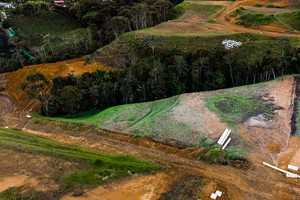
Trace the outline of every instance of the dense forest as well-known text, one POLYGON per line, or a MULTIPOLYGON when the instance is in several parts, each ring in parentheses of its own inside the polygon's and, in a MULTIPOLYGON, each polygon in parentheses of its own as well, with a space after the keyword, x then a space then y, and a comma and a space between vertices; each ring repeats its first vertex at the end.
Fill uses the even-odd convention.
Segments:
MULTIPOLYGON (((256 83, 269 80, 285 74, 300 73, 300 48, 291 47, 288 39, 284 37, 278 39, 278 43, 280 56, 276 56, 270 50, 265 50, 259 46, 245 47, 241 46, 227 49, 221 44, 217 46, 204 48, 200 49, 196 52, 189 52, 185 53, 177 48, 167 51, 160 51, 142 59, 135 65, 127 69, 118 70, 107 72, 98 70, 91 73, 86 73, 79 77, 76 77, 72 74, 66 77, 62 77, 58 76, 53 79, 53 87, 51 93, 45 102, 38 94, 37 96, 42 102, 41 112, 45 115, 72 114, 93 109, 102 109, 121 104, 150 101, 164 98, 188 92, 194 92, 211 90, 256 83)), ((28 91, 30 87, 23 89, 28 91)), ((146 47, 151 51, 150 47, 146 47)))
MULTIPOLYGON (((16 18, 20 16, 28 17, 29 21, 34 16, 45 15, 45 12, 56 12, 74 20, 68 23, 74 23, 86 29, 83 33, 70 33, 80 36, 71 38, 69 43, 60 48, 55 48, 65 39, 52 34, 42 34, 28 35, 21 33, 17 28, 16 36, 8 39, 8 43, 10 52, 5 52, 0 54, 0 73, 14 71, 26 65, 48 62, 55 62, 69 59, 92 53, 95 50, 107 44, 125 32, 150 27, 167 20, 169 16, 172 17, 173 13, 172 7, 182 1, 174 0, 132 0, 128 1, 124 0, 107 1, 93 0, 81 0, 78 2, 66 2, 66 7, 52 5, 46 2, 27 1, 26 3, 15 4, 16 9, 8 9, 4 11, 11 15, 10 18, 16 18), (23 48, 35 57, 35 59, 30 59, 22 52, 23 48)), ((7 19, 3 23, 3 28, 9 28, 14 20, 7 19)), ((42 21, 34 26, 40 26, 42 29, 42 21)), ((39 18, 43 21, 43 16, 39 18)), ((69 24, 64 25, 69 26, 69 24)))

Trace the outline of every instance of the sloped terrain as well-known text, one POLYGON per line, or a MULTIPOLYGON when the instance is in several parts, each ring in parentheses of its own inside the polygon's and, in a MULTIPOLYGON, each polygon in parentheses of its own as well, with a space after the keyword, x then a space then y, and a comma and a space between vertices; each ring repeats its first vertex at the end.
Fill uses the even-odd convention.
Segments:
POLYGON ((224 90, 196 93, 185 94, 153 102, 125 105, 109 108, 96 114, 90 113, 85 113, 64 118, 58 117, 52 119, 89 124, 95 124, 96 127, 135 133, 138 135, 149 135, 160 139, 171 140, 177 140, 189 144, 197 145, 201 136, 205 136, 215 140, 222 134, 226 127, 233 129, 232 140, 230 144, 230 148, 248 149, 257 157, 251 159, 269 159, 273 162, 277 162, 278 154, 285 150, 291 130, 290 126, 293 109, 293 102, 295 85, 293 76, 278 79, 274 81, 224 90), (228 99, 234 95, 237 99, 228 99))
POLYGON ((178 5, 173 9, 179 14, 175 20, 170 20, 150 28, 129 32, 122 35, 108 45, 96 51, 92 54, 92 58, 103 65, 118 68, 128 67, 137 62, 142 56, 140 40, 145 36, 151 34, 164 36, 166 39, 163 46, 156 48, 167 49, 178 48, 185 51, 194 51, 202 47, 219 44, 225 39, 230 39, 242 42, 245 45, 261 41, 276 46, 272 37, 278 37, 285 36, 290 37, 298 42, 299 34, 297 31, 297 11, 293 12, 289 12, 289 1, 284 0, 268 1, 247 0, 243 1, 185 1, 178 5), (237 19, 241 17, 241 13, 233 18, 232 14, 242 6, 252 16, 248 16, 247 27, 245 27, 241 20, 237 19), (281 8, 266 8, 270 4, 281 8), (256 41, 251 35, 262 37, 256 41), (253 7, 259 3, 263 7, 253 7))
MULTIPOLYGON (((84 66, 86 56, 81 58, 61 62, 53 63, 49 63, 27 66, 24 68, 20 69, 5 76, 6 81, 7 79, 7 84, 4 91, 2 93, 6 95, 13 102, 15 102, 14 109, 19 111, 26 110, 26 111, 36 109, 37 107, 38 101, 34 100, 29 100, 26 93, 22 91, 20 87, 20 83, 24 81, 27 75, 36 72, 40 72, 45 75, 48 80, 52 80, 55 76, 66 76, 69 74, 73 74, 77 77, 85 72, 95 71, 97 69, 110 71, 108 70, 113 70, 113 69, 101 65, 95 62, 88 66, 84 66)), ((51 87, 49 86, 46 90, 47 90, 51 87)))

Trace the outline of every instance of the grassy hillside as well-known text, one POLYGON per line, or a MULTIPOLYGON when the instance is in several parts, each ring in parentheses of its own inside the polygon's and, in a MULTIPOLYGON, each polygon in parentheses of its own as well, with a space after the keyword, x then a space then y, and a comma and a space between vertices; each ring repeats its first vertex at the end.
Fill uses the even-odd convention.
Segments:
POLYGON ((281 21, 279 22, 281 22, 291 27, 296 30, 300 31, 300 10, 296 10, 298 11, 293 11, 280 13, 275 16, 281 21))
POLYGON ((205 20, 206 19, 212 15, 216 13, 224 7, 221 5, 214 5, 206 2, 196 1, 189 1, 187 0, 177 5, 173 8, 175 14, 174 18, 177 19, 183 19, 188 17, 197 16, 201 17, 205 20))
MULTIPOLYGON (((276 52, 278 48, 277 38, 267 37, 263 35, 256 35, 244 33, 228 33, 228 31, 223 28, 218 28, 219 24, 213 25, 206 22, 214 22, 211 18, 212 15, 222 9, 222 6, 199 1, 184 1, 173 8, 173 16, 176 20, 163 23, 153 27, 130 32, 123 34, 108 45, 96 51, 92 57, 101 64, 112 67, 123 68, 136 63, 131 60, 138 60, 150 54, 151 52, 145 52, 145 48, 140 41, 147 35, 161 35, 165 37, 165 40, 162 46, 157 46, 156 52, 169 50, 175 48, 177 48, 186 52, 194 52, 202 48, 213 47, 221 44, 222 40, 229 39, 243 42, 243 48, 247 48, 247 46, 255 46, 259 44, 263 45, 264 49, 276 52)), ((237 23, 247 26, 260 26, 267 25, 273 22, 280 28, 290 30, 287 25, 279 24, 276 15, 269 13, 258 13, 246 10, 246 9, 239 8, 232 14, 232 18, 238 18, 237 23)), ((292 45, 298 45, 299 41, 295 38, 291 38, 292 45)))
POLYGON ((225 90, 219 95, 212 92, 208 95, 204 93, 195 93, 185 94, 157 101, 142 103, 130 104, 112 107, 99 112, 87 112, 70 116, 55 117, 50 119, 89 124, 94 124, 99 128, 106 128, 114 130, 120 130, 134 133, 138 135, 149 135, 161 139, 174 139, 189 144, 198 144, 199 138, 203 135, 208 136, 212 134, 218 134, 226 126, 231 126, 235 127, 235 124, 242 122, 250 116, 262 113, 268 118, 272 118, 274 109, 279 109, 270 103, 260 99, 260 95, 264 94, 266 87, 269 83, 262 83, 249 86, 246 86, 225 90))
MULTIPOLYGON (((75 172, 66 177, 58 177, 59 181, 65 189, 69 189, 76 185, 96 185, 108 181, 127 176, 129 176, 128 170, 135 173, 144 173, 158 170, 160 168, 157 164, 147 161, 140 160, 130 156, 124 155, 112 155, 104 154, 58 142, 54 141, 38 136, 13 130, 0 128, 0 148, 7 148, 22 152, 41 155, 58 158, 65 160, 85 163, 87 167, 85 171, 75 172), (101 178, 107 176, 109 177, 105 180, 101 178)), ((1 193, 0 198, 1 200, 1 193)))

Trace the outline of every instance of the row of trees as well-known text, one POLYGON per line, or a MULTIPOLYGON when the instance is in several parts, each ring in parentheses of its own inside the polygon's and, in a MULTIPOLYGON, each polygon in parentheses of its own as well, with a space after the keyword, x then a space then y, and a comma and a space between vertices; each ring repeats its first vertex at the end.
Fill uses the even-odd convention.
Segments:
POLYGON ((64 9, 67 13, 75 18, 79 21, 87 26, 93 26, 98 28, 99 39, 103 40, 107 43, 111 41, 123 33, 128 31, 141 29, 153 26, 167 20, 169 14, 172 7, 182 1, 168 0, 148 0, 144 1, 140 0, 122 1, 108 1, 104 2, 97 0, 82 0, 78 3, 74 3, 70 9, 64 9))
POLYGON ((281 44, 281 48, 276 52, 281 51, 281 56, 276 56, 270 51, 264 51, 262 47, 256 46, 249 47, 242 46, 231 49, 226 49, 221 45, 211 48, 200 49, 196 52, 185 53, 176 48, 165 52, 160 51, 155 54, 141 60, 135 65, 130 68, 121 70, 107 72, 98 70, 91 73, 86 73, 79 77, 72 75, 65 77, 55 77, 53 80, 53 86, 47 112, 43 106, 43 114, 55 115, 60 114, 71 114, 92 109, 101 109, 121 104, 148 101, 160 99, 188 92, 194 92, 218 89, 254 83, 269 80, 277 76, 285 74, 300 73, 300 48, 292 48, 286 38, 281 38, 278 44, 281 44))
MULTIPOLYGON (((13 49, 14 53, 5 52, 0 60, 0 73, 13 71, 26 65, 49 62, 55 62, 72 58, 91 53, 98 48, 107 44, 120 35, 127 31, 145 28, 152 26, 167 20, 168 14, 170 10, 176 3, 181 3, 173 0, 151 0, 143 1, 139 0, 129 1, 113 1, 87 0, 81 0, 81 1, 69 4, 72 8, 55 7, 75 19, 87 27, 86 31, 83 37, 79 38, 73 38, 73 43, 68 43, 62 48, 53 48, 53 44, 57 42, 57 37, 47 33, 37 45, 40 38, 33 40, 33 35, 24 35, 18 29, 17 37, 11 38, 8 42, 9 48, 13 49), (21 49, 25 49, 37 59, 31 60, 22 53, 21 49)), ((16 8, 10 11, 16 15, 30 15, 50 9, 50 4, 42 1, 38 2, 33 1, 29 1, 25 3, 16 4, 16 8)))
POLYGON ((28 1, 24 3, 14 4, 15 8, 10 10, 11 13, 17 15, 19 14, 28 15, 26 16, 31 15, 37 13, 41 11, 46 11, 50 10, 50 3, 48 3, 44 1, 28 1))

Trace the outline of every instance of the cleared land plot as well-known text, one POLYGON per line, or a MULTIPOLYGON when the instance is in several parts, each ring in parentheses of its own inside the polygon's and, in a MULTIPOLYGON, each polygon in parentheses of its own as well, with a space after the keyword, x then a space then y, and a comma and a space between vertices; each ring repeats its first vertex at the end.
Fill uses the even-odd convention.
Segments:
MULTIPOLYGON (((69 173, 68 174, 58 173, 56 177, 51 177, 59 186, 60 194, 82 187, 92 187, 105 182, 129 176, 135 173, 143 173, 155 171, 161 168, 157 164, 147 161, 143 161, 127 155, 113 155, 103 154, 93 151, 50 140, 42 137, 17 131, 0 128, 0 147, 1 151, 7 149, 14 150, 11 152, 20 152, 25 155, 23 159, 30 158, 30 154, 37 155, 37 159, 41 159, 45 156, 44 161, 55 159, 62 163, 61 166, 64 166, 65 161, 73 163, 72 165, 85 166, 78 169, 81 171, 69 173)), ((13 197, 7 195, 13 194, 22 195, 21 189, 16 187, 14 191, 5 191, 0 194, 0 200, 2 196, 5 199, 13 197)), ((14 166, 9 166, 10 162, 1 164, 4 170, 14 170, 14 166)), ((22 158, 19 157, 18 162, 22 163, 22 158)), ((53 171, 51 175, 55 174, 53 171)), ((32 165, 39 164, 35 162, 36 163, 32 165)))
POLYGON ((66 121, 73 123, 93 124, 97 127, 124 131, 134 133, 137 135, 148 135, 158 139, 171 141, 176 140, 192 145, 199 145, 200 139, 203 135, 215 141, 221 136, 226 127, 233 130, 232 140, 227 148, 238 148, 242 149, 252 147, 251 151, 259 151, 261 158, 265 156, 272 157, 277 155, 285 144, 290 133, 290 126, 285 125, 290 123, 291 115, 289 108, 294 77, 282 77, 284 78, 269 82, 223 90, 208 92, 185 94, 157 101, 151 102, 117 106, 109 108, 98 113, 84 113, 71 116, 58 117, 47 119, 66 121), (266 150, 272 145, 272 141, 276 141, 280 146, 278 151, 266 150), (257 114, 262 114, 264 119, 255 118, 254 121, 247 121, 252 115, 256 117, 257 114))

